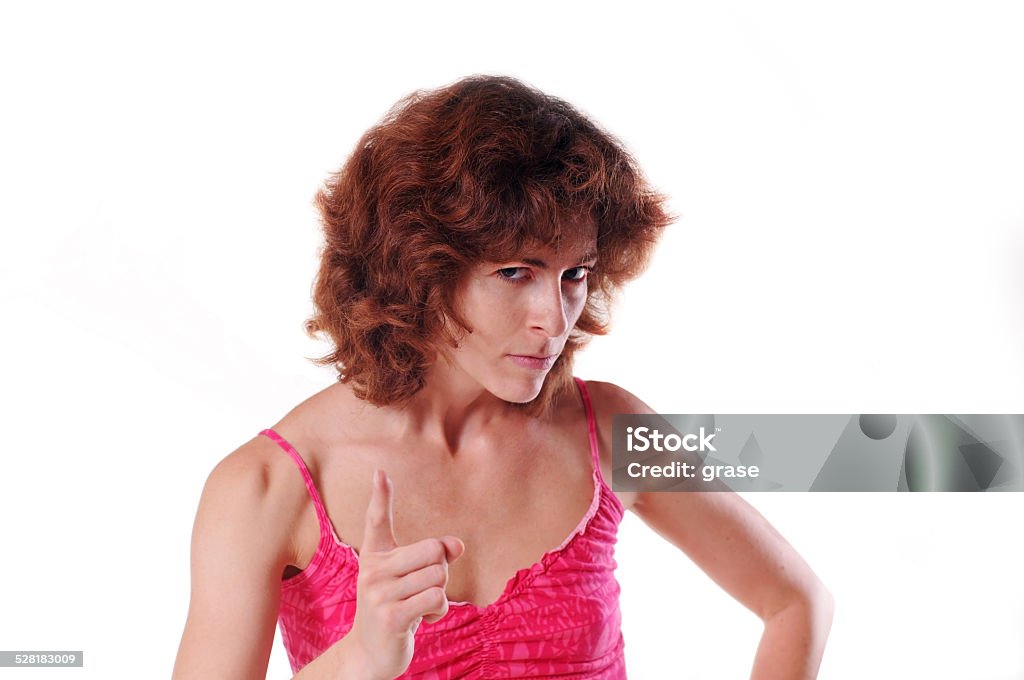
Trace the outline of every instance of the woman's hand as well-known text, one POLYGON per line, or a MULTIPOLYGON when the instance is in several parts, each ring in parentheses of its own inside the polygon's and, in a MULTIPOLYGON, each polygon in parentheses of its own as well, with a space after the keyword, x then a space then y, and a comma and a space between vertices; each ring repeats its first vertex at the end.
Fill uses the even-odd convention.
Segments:
POLYGON ((394 535, 392 515, 392 486, 385 473, 379 470, 375 472, 366 518, 364 537, 359 556, 359 573, 357 583, 357 609, 352 629, 347 637, 353 648, 361 651, 363 666, 370 677, 392 679, 404 673, 413 658, 414 634, 421 621, 435 622, 447 614, 448 602, 445 590, 448 577, 448 565, 462 555, 465 545, 457 538, 449 536, 424 540, 405 546, 399 546, 394 535))

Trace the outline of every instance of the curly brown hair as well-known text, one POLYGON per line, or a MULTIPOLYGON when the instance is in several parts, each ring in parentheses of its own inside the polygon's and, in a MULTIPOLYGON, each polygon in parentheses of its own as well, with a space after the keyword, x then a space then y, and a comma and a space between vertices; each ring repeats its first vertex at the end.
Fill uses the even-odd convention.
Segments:
POLYGON ((584 219, 597 224, 597 264, 590 275, 586 306, 539 396, 528 406, 536 415, 546 410, 555 395, 571 385, 572 357, 591 335, 606 333, 612 292, 642 271, 661 231, 670 221, 661 195, 653 191, 621 144, 566 102, 543 93, 512 78, 477 75, 434 90, 418 91, 399 101, 379 123, 367 131, 341 169, 316 194, 326 239, 313 292, 315 313, 305 324, 309 334, 325 333, 333 342, 333 351, 314 362, 337 367, 340 382, 351 384, 357 396, 379 406, 402 402, 418 392, 442 342, 455 347, 461 334, 472 331, 457 314, 454 293, 459 278, 475 263, 508 261, 530 245, 559 246, 584 219))

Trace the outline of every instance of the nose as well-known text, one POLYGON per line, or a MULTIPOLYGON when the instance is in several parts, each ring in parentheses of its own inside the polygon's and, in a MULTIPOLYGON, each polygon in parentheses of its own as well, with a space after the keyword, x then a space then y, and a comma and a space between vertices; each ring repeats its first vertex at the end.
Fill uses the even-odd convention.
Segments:
POLYGON ((535 291, 531 303, 531 328, 544 334, 548 337, 558 337, 566 333, 569 324, 568 317, 567 300, 561 286, 561 282, 559 281, 552 285, 539 286, 535 291))

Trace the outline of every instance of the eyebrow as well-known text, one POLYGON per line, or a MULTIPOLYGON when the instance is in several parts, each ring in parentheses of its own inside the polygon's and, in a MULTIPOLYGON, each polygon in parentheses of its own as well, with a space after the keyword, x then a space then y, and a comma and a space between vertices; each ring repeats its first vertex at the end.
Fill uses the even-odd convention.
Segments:
MULTIPOLYGON (((535 258, 519 258, 523 263, 543 269, 549 268, 547 262, 543 260, 535 258)), ((582 263, 598 259, 596 251, 590 251, 575 261, 582 263)))

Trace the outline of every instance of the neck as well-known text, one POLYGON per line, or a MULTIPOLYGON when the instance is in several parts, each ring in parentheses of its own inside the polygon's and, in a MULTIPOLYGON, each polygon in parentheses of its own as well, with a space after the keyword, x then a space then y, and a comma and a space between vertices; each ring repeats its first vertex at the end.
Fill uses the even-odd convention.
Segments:
POLYGON ((511 414, 514 407, 489 392, 473 379, 443 359, 439 359, 427 374, 424 388, 399 408, 404 419, 401 426, 403 435, 414 436, 434 443, 454 456, 463 448, 486 434, 496 421, 511 414))

